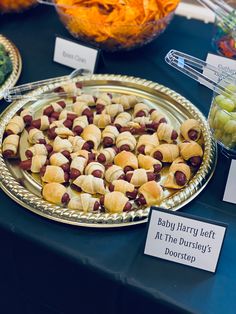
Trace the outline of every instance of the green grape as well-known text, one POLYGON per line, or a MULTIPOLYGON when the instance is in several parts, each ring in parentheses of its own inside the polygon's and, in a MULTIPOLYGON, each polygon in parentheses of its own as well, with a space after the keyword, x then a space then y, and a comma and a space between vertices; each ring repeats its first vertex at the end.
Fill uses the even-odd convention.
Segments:
POLYGON ((216 104, 220 105, 221 102, 225 100, 225 96, 221 95, 217 95, 214 100, 215 100, 216 104))
POLYGON ((215 115, 214 122, 214 128, 220 128, 224 127, 224 125, 228 122, 226 121, 230 120, 230 116, 226 111, 222 110, 219 109, 215 115))
POLYGON ((236 121, 234 120, 230 120, 224 125, 224 129, 226 133, 230 133, 231 134, 236 133, 236 121))
POLYGON ((229 112, 233 111, 235 107, 234 103, 230 98, 226 98, 225 96, 225 99, 221 101, 220 100, 219 106, 223 109, 229 112))
POLYGON ((227 89, 233 92, 236 92, 236 85, 234 84, 228 84, 230 85, 226 86, 227 89))
POLYGON ((222 131, 220 129, 216 129, 214 132, 214 136, 216 140, 221 140, 221 139, 223 135, 222 131))
POLYGON ((232 112, 230 113, 231 117, 232 118, 236 120, 236 112, 232 112))
POLYGON ((222 135, 221 141, 225 146, 232 147, 232 136, 230 134, 224 133, 223 137, 222 135))

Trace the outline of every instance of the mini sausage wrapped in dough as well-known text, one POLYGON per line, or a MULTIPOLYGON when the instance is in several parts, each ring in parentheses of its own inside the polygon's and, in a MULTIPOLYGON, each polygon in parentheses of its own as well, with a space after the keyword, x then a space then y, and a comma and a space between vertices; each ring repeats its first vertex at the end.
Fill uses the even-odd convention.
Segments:
POLYGON ((114 97, 112 98, 112 102, 114 103, 121 104, 123 106, 124 110, 127 110, 132 108, 139 102, 137 97, 133 95, 121 95, 123 96, 114 97))
POLYGON ((103 208, 104 206, 106 210, 111 213, 119 213, 127 211, 130 211, 132 208, 132 204, 130 203, 128 198, 122 193, 117 191, 116 191, 105 194, 100 200, 100 203, 103 208))
POLYGON ((104 112, 109 115, 112 117, 110 118, 115 118, 118 114, 122 113, 124 110, 123 106, 120 104, 112 104, 107 106, 106 106, 103 112, 104 112))
POLYGON ((93 123, 99 128, 103 129, 107 126, 111 124, 112 120, 110 115, 105 113, 100 113, 102 114, 98 114, 94 115, 93 123))
POLYGON ((83 193, 73 198, 72 198, 68 204, 68 206, 67 207, 73 210, 77 210, 85 212, 91 212, 99 210, 100 204, 99 199, 97 198, 91 197, 93 196, 87 193, 83 193))
POLYGON ((42 155, 46 156, 51 153, 53 149, 52 145, 48 144, 36 144, 28 148, 25 152, 25 156, 30 159, 31 158, 36 155, 42 155))
POLYGON ((180 131, 182 135, 185 140, 189 140, 198 141, 201 135, 201 129, 200 125, 198 121, 194 119, 186 119, 182 124, 180 128, 180 131))
POLYGON ((137 158, 133 153, 126 151, 122 151, 115 156, 114 160, 114 164, 121 167, 124 171, 125 173, 129 171, 131 171, 138 168, 138 162, 137 158))
POLYGON ((173 127, 168 124, 164 123, 161 123, 158 127, 157 131, 157 135, 159 139, 160 140, 164 141, 168 143, 171 143, 177 139, 178 135, 178 134, 173 128, 173 127))
POLYGON ((61 120, 66 119, 64 120, 69 120, 74 121, 78 116, 75 112, 66 110, 67 109, 63 109, 63 111, 61 111, 59 116, 58 119, 61 120))
POLYGON ((94 194, 105 194, 106 190, 105 191, 104 181, 103 179, 95 177, 91 175, 82 175, 76 178, 71 185, 71 188, 75 189, 75 190, 80 192, 83 191, 87 193, 94 194))
POLYGON ((106 93, 102 93, 102 94, 97 95, 96 105, 96 109, 97 113, 101 113, 105 108, 107 106, 111 105, 111 98, 112 98, 111 94, 106 93))
POLYGON ((115 126, 109 125, 105 127, 105 128, 102 132, 102 138, 103 146, 105 147, 109 147, 115 144, 117 136, 119 135, 119 132, 115 126))
POLYGON ((49 182, 63 183, 68 181, 69 180, 69 176, 68 173, 64 172, 62 168, 58 166, 49 165, 47 166, 45 168, 45 166, 40 169, 40 173, 42 181, 44 182, 51 183, 49 182))
POLYGON ((87 102, 78 101, 76 102, 72 105, 73 110, 78 116, 82 116, 83 115, 87 116, 88 119, 91 119, 93 117, 93 113, 91 109, 90 109, 86 103, 87 102))
POLYGON ((94 161, 96 158, 96 154, 92 152, 90 152, 86 150, 79 150, 70 154, 72 160, 76 157, 83 157, 85 158, 87 162, 94 161))
POLYGON ((90 124, 84 129, 81 135, 84 140, 88 143, 91 149, 97 149, 101 141, 101 130, 96 126, 92 124, 90 124))
POLYGON ((138 157, 138 163, 140 168, 142 168, 146 170, 152 171, 156 173, 159 173, 161 171, 162 167, 162 163, 158 160, 152 157, 147 155, 139 154, 138 157))
POLYGON ((158 183, 154 181, 150 181, 145 183, 139 188, 138 193, 139 191, 139 196, 135 202, 139 205, 145 205, 150 206, 160 204, 161 201, 163 197, 163 190, 159 183, 158 183))
POLYGON ((169 188, 176 189, 180 189, 187 184, 190 179, 191 175, 190 167, 189 167, 181 157, 178 157, 170 166, 168 175, 163 185, 164 187, 169 188))
POLYGON ((54 112, 56 112, 60 113, 66 106, 66 104, 64 100, 60 100, 62 101, 53 102, 48 105, 46 105, 43 109, 43 115, 51 116, 54 112))
POLYGON ((202 148, 197 142, 193 141, 186 141, 184 142, 179 144, 180 151, 180 155, 184 158, 182 159, 189 161, 190 164, 195 167, 199 167, 202 161, 203 152, 202 148))
POLYGON ((58 136, 57 136, 54 141, 53 144, 53 151, 55 152, 59 152, 68 151, 70 154, 73 150, 73 147, 71 143, 68 139, 62 139, 58 136))
POLYGON ((106 181, 110 182, 111 183, 115 180, 120 179, 124 179, 125 177, 125 175, 123 169, 121 167, 114 165, 111 166, 107 169, 105 173, 105 177, 106 181))
POLYGON ((81 94, 80 96, 76 97, 76 101, 81 101, 86 102, 86 104, 90 107, 96 106, 95 105, 95 99, 92 95, 88 94, 81 94))
POLYGON ((86 126, 88 126, 88 121, 87 116, 83 115, 81 116, 76 118, 73 122, 73 126, 72 128, 73 132, 74 132, 78 135, 80 135, 83 131, 86 126))
POLYGON ((167 123, 167 120, 163 113, 162 113, 155 109, 151 109, 150 112, 150 118, 153 122, 160 123, 167 123))
POLYGON ((140 168, 133 171, 127 172, 126 175, 126 180, 132 184, 136 187, 138 187, 149 181, 152 181, 156 179, 156 174, 152 173, 154 172, 147 171, 144 169, 140 168))
POLYGON ((33 156, 32 159, 28 159, 23 161, 21 161, 19 165, 21 169, 29 171, 29 170, 33 173, 40 173, 41 168, 46 164, 47 160, 47 156, 43 155, 35 155, 37 156, 33 156))
POLYGON ((25 108, 27 109, 23 109, 20 113, 20 116, 23 118, 24 122, 26 125, 30 125, 33 119, 33 113, 31 109, 29 108, 25 108))
POLYGON ((143 103, 137 103, 134 108, 133 116, 136 118, 137 117, 147 117, 149 114, 150 109, 148 105, 143 103))
POLYGON ((70 179, 75 179, 79 176, 82 175, 86 166, 87 162, 86 158, 85 158, 81 156, 77 156, 73 158, 70 167, 70 179))
POLYGON ((129 132, 128 131, 119 134, 116 139, 116 145, 121 151, 124 150, 129 151, 133 151, 135 149, 136 145, 136 140, 134 136, 129 132))
POLYGON ((85 174, 87 175, 91 175, 90 174, 94 176, 94 177, 103 178, 105 173, 105 168, 101 163, 97 162, 91 162, 86 166, 85 170, 85 174))
POLYGON ((70 198, 68 193, 66 187, 61 184, 53 182, 54 183, 48 183, 44 185, 42 192, 43 198, 48 201, 54 204, 59 205, 65 205, 69 202, 70 198))
POLYGON ((103 164, 112 163, 118 151, 119 150, 115 147, 107 147, 109 148, 105 148, 101 150, 97 157, 98 162, 102 163, 103 164))
POLYGON ((126 126, 129 121, 131 121, 132 117, 131 116, 128 112, 123 112, 119 114, 118 114, 115 119, 114 121, 114 125, 118 128, 118 130, 122 127, 126 126))
POLYGON ((48 116, 44 115, 42 115, 39 119, 33 120, 31 124, 34 128, 40 129, 42 131, 47 130, 49 128, 50 122, 48 116))
POLYGON ((151 135, 146 134, 142 135, 141 135, 138 141, 137 146, 137 152, 146 155, 150 155, 153 149, 159 145, 159 141, 156 133, 155 133, 151 135))
POLYGON ((42 131, 36 128, 31 128, 29 131, 28 136, 28 140, 30 144, 46 144, 46 140, 44 135, 42 131))
POLYGON ((172 144, 161 144, 152 150, 151 155, 152 156, 156 159, 162 162, 171 163, 178 157, 179 157, 179 149, 178 145, 172 144))
POLYGON ((49 160, 51 165, 55 166, 59 166, 60 167, 66 172, 68 172, 70 168, 70 163, 69 159, 65 157, 62 153, 58 152, 56 153, 54 153, 51 155, 49 160))
POLYGON ((114 180, 113 182, 109 184, 109 189, 111 192, 116 191, 118 191, 124 194, 130 199, 135 199, 137 195, 138 191, 137 190, 134 186, 134 185, 124 180, 114 180))
POLYGON ((73 152, 75 152, 81 150, 90 150, 90 147, 88 143, 86 143, 86 141, 80 136, 70 136, 68 139, 71 144, 72 144, 73 152))
POLYGON ((17 134, 15 135, 22 133, 25 127, 25 124, 23 118, 20 116, 14 116, 9 122, 6 127, 5 130, 7 135, 13 134, 17 134))
POLYGON ((4 139, 2 147, 3 155, 6 158, 11 158, 16 157, 18 151, 19 141, 19 135, 13 134, 11 134, 4 139))

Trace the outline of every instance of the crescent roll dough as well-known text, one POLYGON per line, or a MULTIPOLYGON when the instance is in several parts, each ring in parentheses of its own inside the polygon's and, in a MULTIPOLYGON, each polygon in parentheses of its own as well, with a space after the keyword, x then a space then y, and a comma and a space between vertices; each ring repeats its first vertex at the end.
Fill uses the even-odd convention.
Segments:
POLYGON ((141 154, 139 154, 138 157, 138 163, 140 168, 142 168, 146 170, 153 171, 155 170, 153 166, 156 165, 160 165, 160 167, 162 167, 162 163, 158 160, 157 160, 154 158, 153 157, 141 154))
POLYGON ((123 95, 121 96, 112 98, 112 102, 114 103, 121 104, 123 106, 124 110, 127 110, 133 108, 138 102, 138 98, 136 96, 130 95, 123 95))
POLYGON ((60 183, 64 183, 65 181, 65 175, 63 169, 61 167, 49 165, 50 166, 46 166, 46 170, 44 174, 41 179, 42 179, 43 182, 47 182, 49 183, 53 182, 60 183))
POLYGON ((75 185, 79 187, 83 191, 87 193, 94 194, 105 194, 106 191, 105 188, 103 179, 95 177, 91 175, 82 175, 73 181, 73 185, 75 185))
POLYGON ((27 149, 28 150, 32 152, 33 156, 36 155, 43 155, 47 156, 48 154, 48 152, 45 145, 43 144, 36 144, 27 149))
POLYGON ((67 191, 66 187, 61 184, 53 182, 54 183, 49 183, 44 185, 42 192, 43 198, 48 201, 55 204, 60 205, 62 204, 62 199, 65 193, 67 193, 67 191))
POLYGON ((124 194, 127 192, 133 192, 135 188, 134 185, 124 180, 114 180, 112 183, 112 184, 114 187, 114 191, 118 191, 124 194))
POLYGON ((99 153, 104 155, 106 160, 105 162, 106 164, 111 163, 113 162, 114 158, 116 155, 116 151, 111 147, 103 149, 100 151, 101 152, 99 153))
POLYGON ((153 156, 157 151, 161 153, 163 157, 161 161, 164 162, 170 163, 174 161, 179 155, 179 149, 178 145, 172 144, 162 144, 158 146, 151 152, 151 156, 153 156))
POLYGON ((114 165, 113 165, 107 169, 105 173, 105 177, 106 181, 110 182, 111 183, 115 180, 119 179, 122 175, 124 175, 123 169, 121 167, 114 165))
POLYGON ((87 125, 88 127, 88 121, 87 116, 83 115, 77 118, 73 121, 73 129, 77 126, 79 126, 84 129, 87 125))
POLYGON ((72 144, 73 152, 75 152, 81 150, 82 150, 84 143, 85 145, 85 140, 80 136, 70 136, 68 139, 71 144, 72 144))
POLYGON ((128 122, 131 121, 132 117, 131 116, 128 112, 123 112, 119 114, 118 114, 115 119, 114 121, 114 125, 118 125, 122 127, 127 125, 128 122))
POLYGON ((150 155, 153 149, 159 145, 159 141, 156 133, 155 133, 151 135, 146 134, 142 135, 141 135, 138 141, 137 146, 137 150, 139 147, 144 145, 144 151, 146 155, 150 155))
POLYGON ((61 153, 60 152, 52 154, 49 160, 50 160, 50 164, 55 166, 59 166, 59 167, 65 164, 69 163, 69 160, 61 153))
POLYGON ((201 130, 200 125, 198 121, 194 119, 186 119, 182 124, 180 128, 180 131, 185 140, 191 140, 193 139, 189 137, 189 131, 193 130, 194 131, 195 131, 197 136, 195 140, 196 141, 198 141, 201 135, 201 130))
POLYGON ((152 110, 150 117, 153 122, 155 122, 159 123, 160 121, 165 119, 166 120, 167 120, 163 113, 159 112, 158 110, 154 110, 153 112, 152 110))
POLYGON ((136 187, 138 187, 142 185, 148 181, 148 178, 147 173, 145 169, 140 169, 142 168, 138 169, 137 169, 132 172, 127 172, 127 174, 132 173, 132 176, 130 182, 132 184, 136 187))
POLYGON ((163 195, 163 191, 162 188, 159 183, 158 183, 154 181, 150 181, 145 183, 139 188, 139 193, 143 195, 146 201, 146 204, 149 206, 157 204, 159 204, 162 199, 163 195))
POLYGON ((42 131, 38 129, 34 128, 32 130, 31 128, 28 135, 28 139, 29 143, 34 144, 40 143, 38 142, 41 140, 45 140, 45 137, 42 131))
POLYGON ((203 151, 201 147, 197 142, 193 141, 187 141, 189 142, 184 142, 179 144, 180 152, 180 153, 184 160, 188 160, 193 157, 197 156, 202 157, 203 155, 203 151))
POLYGON ((185 176, 186 177, 186 181, 185 185, 187 184, 190 179, 191 175, 190 167, 187 165, 181 157, 179 157, 173 162, 169 169, 169 172, 167 177, 163 185, 164 187, 168 188, 179 189, 183 188, 183 185, 178 185, 176 181, 175 176, 176 172, 178 171, 182 172, 185 176))
POLYGON ((20 139, 19 135, 13 134, 11 134, 4 139, 3 144, 3 153, 9 150, 10 151, 11 151, 13 156, 16 156, 18 149, 19 143, 19 139, 20 139))
POLYGON ((87 212, 93 212, 96 207, 96 202, 98 207, 99 205, 99 199, 97 198, 92 197, 90 194, 86 193, 82 193, 76 197, 73 197, 68 204, 68 208, 75 210, 77 210, 87 212))
POLYGON ((101 93, 103 94, 99 94, 96 101, 96 104, 107 106, 111 104, 112 100, 111 102, 111 97, 106 93, 101 93))
POLYGON ((102 175, 103 178, 105 171, 105 167, 101 164, 98 162, 91 162, 86 166, 85 170, 85 174, 88 175, 92 174, 90 175, 92 175, 94 171, 99 170, 97 171, 101 171, 102 175))
POLYGON ((130 132, 126 131, 127 132, 123 132, 118 135, 116 141, 116 146, 119 148, 124 145, 128 145, 131 151, 133 151, 135 148, 136 144, 136 140, 135 138, 130 132))
POLYGON ((141 111, 143 111, 144 115, 146 116, 150 115, 149 114, 150 109, 149 106, 143 103, 137 103, 134 108, 133 116, 136 117, 137 114, 141 111))
POLYGON ((47 160, 47 156, 43 155, 37 155, 32 157, 31 169, 30 169, 32 173, 39 173, 41 168, 45 165, 47 160))
POLYGON ((103 113, 101 114, 96 114, 94 117, 93 123, 99 128, 103 129, 107 126, 111 124, 111 116, 109 114, 103 113))
POLYGON ((86 158, 85 158, 81 156, 77 156, 73 158, 70 166, 70 169, 74 169, 79 170, 81 174, 84 172, 85 167, 87 163, 87 162, 86 158))
POLYGON ((89 106, 93 106, 91 107, 95 106, 95 100, 93 96, 89 94, 83 94, 79 96, 76 99, 76 101, 80 101, 87 102, 85 103, 89 106))
POLYGON ((107 126, 106 126, 102 133, 102 139, 105 139, 103 138, 108 137, 112 139, 114 143, 116 139, 119 134, 119 132, 115 126, 109 125, 107 126))
POLYGON ((10 131, 14 134, 18 134, 22 132, 24 130, 25 124, 23 118, 20 116, 14 116, 9 122, 6 127, 6 131, 10 131))
POLYGON ((174 130, 169 124, 165 123, 161 123, 158 127, 157 131, 157 135, 159 139, 160 140, 164 141, 168 143, 172 143, 173 141, 174 140, 170 137, 172 137, 172 133, 174 130))
POLYGON ((113 191, 115 192, 112 192, 105 194, 104 199, 104 206, 109 212, 114 213, 119 213, 123 212, 123 210, 126 204, 129 200, 123 193, 117 191, 113 191))
POLYGON ((90 124, 84 129, 81 135, 84 140, 86 141, 90 141, 94 143, 94 149, 97 149, 101 141, 101 130, 96 126, 92 124, 90 124))
POLYGON ((107 106, 106 105, 104 112, 105 110, 105 113, 109 115, 113 118, 115 118, 118 114, 123 112, 124 110, 123 106, 120 104, 112 104, 107 106))
POLYGON ((88 107, 86 102, 82 101, 76 101, 72 106, 73 110, 78 116, 82 116, 84 111, 87 109, 90 110, 89 107, 88 107))
POLYGON ((61 139, 58 135, 54 140, 53 145, 53 151, 56 152, 61 152, 65 150, 71 152, 72 152, 73 148, 72 150, 72 145, 69 140, 65 139, 61 139))
POLYGON ((127 166, 134 168, 132 169, 137 169, 138 167, 138 162, 137 158, 133 153, 126 151, 122 151, 115 156, 114 160, 114 164, 118 166, 119 166, 124 169, 127 166))

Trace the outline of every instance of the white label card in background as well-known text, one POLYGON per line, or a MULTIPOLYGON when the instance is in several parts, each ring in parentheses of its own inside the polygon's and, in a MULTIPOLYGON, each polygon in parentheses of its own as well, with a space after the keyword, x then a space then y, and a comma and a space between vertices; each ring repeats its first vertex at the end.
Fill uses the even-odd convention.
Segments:
MULTIPOLYGON (((230 74, 232 74, 236 72, 236 61, 231 59, 216 55, 209 53, 208 53, 207 57, 206 62, 214 66, 220 70, 218 71, 224 71, 230 74)), ((219 77, 214 72, 207 69, 203 69, 203 74, 207 76, 216 81, 218 81, 219 77)))
POLYGON ((206 220, 202 220, 182 213, 172 212, 163 209, 152 207, 150 218, 144 254, 156 257, 208 271, 215 272, 225 233, 226 229, 226 225, 216 222, 213 223, 206 220))
POLYGON ((99 50, 92 48, 86 46, 75 42, 58 37, 56 37, 54 55, 54 61, 72 68, 77 69, 84 68, 82 69, 87 69, 91 71, 91 73, 94 73, 97 61, 99 54, 99 50))
POLYGON ((225 190, 224 194, 223 201, 228 201, 226 202, 234 203, 236 204, 236 167, 236 160, 232 160, 231 163, 225 190))

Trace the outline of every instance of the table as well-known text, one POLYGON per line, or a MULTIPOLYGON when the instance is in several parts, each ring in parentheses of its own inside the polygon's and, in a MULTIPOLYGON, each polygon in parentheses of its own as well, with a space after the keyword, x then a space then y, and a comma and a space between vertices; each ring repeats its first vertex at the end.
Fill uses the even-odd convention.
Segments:
MULTIPOLYGON (((0 268, 0 305, 1 313, 47 314, 96 313, 172 313, 235 313, 236 303, 235 281, 236 277, 236 222, 235 205, 222 201, 230 161, 219 154, 218 164, 213 178, 199 196, 180 211, 201 217, 217 220, 228 224, 227 233, 216 274, 214 274, 143 255, 147 224, 125 228, 102 230, 65 225, 42 218, 21 207, 0 190, 0 243, 1 247, 0 268)), ((211 97, 210 91, 165 64, 164 57, 170 49, 177 49, 204 59, 211 48, 212 25, 176 16, 164 34, 148 45, 130 52, 104 53, 96 73, 110 73, 136 76, 161 83, 180 93, 196 105, 207 115, 211 97)), ((0 16, 0 32, 12 40, 20 50, 23 61, 23 71, 18 84, 69 74, 70 69, 52 61, 53 55, 55 35, 70 37, 62 25, 53 9, 49 7, 39 6, 29 11, 18 15, 0 16)), ((1 101, 1 109, 5 108, 7 104, 1 101)))

